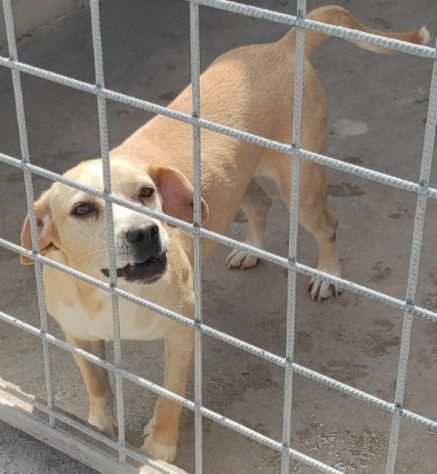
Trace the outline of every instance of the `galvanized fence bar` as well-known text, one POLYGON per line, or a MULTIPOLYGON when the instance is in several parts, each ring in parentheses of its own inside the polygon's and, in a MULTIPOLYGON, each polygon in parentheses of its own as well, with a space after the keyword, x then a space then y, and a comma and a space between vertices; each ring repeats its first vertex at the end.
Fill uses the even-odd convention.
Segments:
MULTIPOLYGON (((39 227, 38 218, 34 206, 35 196, 32 175, 29 166, 31 161, 28 140, 27 129, 22 86, 20 72, 17 70, 11 69, 12 79, 16 110, 16 114, 18 127, 22 167, 24 178, 26 201, 31 236, 32 250, 33 255, 40 253, 39 234, 39 227)), ((9 54, 11 60, 18 61, 18 54, 13 13, 11 0, 3 0, 3 7, 9 54)), ((45 302, 43 278, 43 270, 41 262, 36 262, 34 268, 36 283, 38 304, 40 319, 40 325, 42 333, 47 333, 48 329, 48 315, 45 302)), ((52 409, 54 405, 54 397, 49 349, 46 339, 42 338, 43 357, 45 380, 47 394, 48 406, 52 409)), ((50 426, 54 425, 54 418, 50 416, 49 419, 50 426)))
MULTIPOLYGON (((164 222, 179 228, 185 232, 194 234, 194 229, 192 225, 184 221, 151 209, 146 208, 112 195, 105 196, 102 192, 73 181, 60 175, 31 164, 27 165, 32 173, 50 180, 60 182, 71 187, 88 193, 93 196, 107 200, 148 216, 160 219, 164 222)), ((327 273, 301 263, 295 262, 296 271, 312 278, 318 278, 323 279, 339 288, 390 306, 403 311, 407 306, 405 301, 369 288, 354 282, 327 273)), ((202 238, 208 239, 231 248, 247 252, 252 255, 288 270, 289 263, 288 259, 272 253, 200 227, 199 231, 202 238)), ((91 278, 87 275, 46 258, 43 263, 57 267, 68 273, 74 274, 88 282, 94 280, 94 285, 103 285, 100 280, 91 278)), ((431 321, 437 321, 437 313, 422 307, 415 305, 411 310, 414 315, 431 321)), ((0 162, 22 170, 21 161, 7 155, 0 153, 0 162)), ((28 257, 32 259, 32 253, 22 249, 28 257)), ((432 196, 424 190, 428 197, 432 196)), ((43 259, 45 257, 37 256, 43 259)))
MULTIPOLYGON (((123 369, 119 371, 124 378, 157 394, 180 403, 188 409, 194 411, 195 407, 194 403, 141 377, 135 375, 123 369)), ((114 372, 119 369, 109 362, 100 359, 94 355, 67 343, 49 334, 44 334, 43 336, 50 343, 66 351, 76 354, 109 371, 114 372)), ((216 421, 229 428, 252 439, 256 439, 256 432, 215 412, 202 407, 202 414, 212 420, 216 421)), ((91 437, 115 449, 120 445, 108 439, 102 439, 102 435, 91 430, 63 417, 55 410, 51 415, 61 421, 91 437)), ((35 336, 42 335, 41 330, 3 312, 0 312, 0 320, 23 330, 35 336)), ((332 388, 337 388, 338 382, 325 376, 315 377, 316 373, 297 364, 293 364, 295 373, 309 378, 314 381, 321 383, 321 379, 326 379, 324 384, 332 388)), ((437 431, 437 423, 407 410, 401 414, 407 420, 437 431)), ((394 413, 396 409, 395 405, 376 398, 362 392, 362 399, 390 413, 394 413)), ((261 435, 263 444, 278 451, 282 451, 282 444, 261 435)), ((290 457, 308 465, 315 465, 306 463, 308 457, 301 458, 298 452, 290 449, 290 457)), ((126 448, 122 451, 134 459, 139 457, 132 456, 133 451, 126 448)), ((345 393, 350 395, 354 392, 361 392, 349 386, 345 393)), ((321 472, 340 472, 338 471, 328 471, 317 469, 321 472)), ((41 406, 37 408, 49 412, 41 406)), ((285 359, 283 364, 285 368, 285 359)))
MULTIPOLYGON (((117 288, 116 250, 114 234, 113 209, 113 203, 106 198, 111 192, 111 173, 109 151, 108 122, 107 117, 106 100, 103 96, 97 95, 98 118, 99 122, 100 146, 102 162, 103 192, 105 199, 105 228, 109 269, 110 289, 117 288)), ((104 87, 104 72, 99 0, 90 0, 90 7, 95 68, 95 76, 96 86, 99 90, 104 87)), ((120 327, 120 319, 119 296, 115 291, 111 291, 112 318, 113 328, 114 364, 116 368, 121 368, 122 358, 120 327)), ((125 417, 123 387, 123 380, 117 369, 114 374, 115 378, 115 385, 118 437, 119 447, 123 448, 125 444, 125 417)), ((120 461, 124 461, 125 457, 124 453, 120 449, 119 454, 120 461)))
MULTIPOLYGON (((300 171, 300 159, 296 156, 292 156, 290 162, 290 175, 289 180, 290 184, 289 211, 289 238, 288 257, 289 263, 287 281, 286 362, 284 384, 283 423, 283 449, 281 459, 281 474, 288 474, 290 470, 290 458, 289 449, 291 442, 291 428, 293 405, 293 394, 295 335, 296 313, 296 270, 299 217, 300 171)), ((304 88, 305 42, 305 31, 297 26, 296 30, 295 49, 288 54, 294 55, 294 77, 293 98, 292 143, 293 149, 297 150, 301 147, 302 109, 304 88)), ((306 0, 297 0, 297 17, 302 20, 306 13, 306 0)))
MULTIPOLYGON (((158 395, 174 401, 181 404, 186 408, 195 412, 195 403, 141 377, 135 375, 124 369, 119 369, 109 362, 98 358, 96 356, 69 344, 49 334, 43 334, 47 341, 66 351, 76 354, 105 369, 114 373, 119 372, 122 377, 129 381, 149 390, 158 395)), ((279 452, 282 452, 282 444, 220 414, 201 406, 201 411, 202 415, 232 430, 279 452)), ((97 437, 92 430, 82 427, 78 423, 70 422, 64 417, 56 412, 52 412, 53 417, 59 419, 72 427, 97 440, 122 452, 135 459, 139 459, 146 463, 148 459, 140 454, 133 455, 134 452, 128 448, 122 447, 108 439, 103 440, 102 435, 97 432, 97 437)), ((315 468, 321 472, 335 474, 339 474, 340 472, 310 457, 290 448, 289 450, 291 458, 315 468)), ((7 323, 24 330, 29 333, 35 335, 40 335, 41 331, 34 327, 5 313, 0 311, 0 320, 7 323)))
MULTIPOLYGON (((203 421, 201 408, 203 397, 202 364, 203 360, 201 323, 203 319, 202 314, 202 271, 201 258, 202 254, 200 229, 202 225, 201 169, 201 129, 198 124, 193 123, 193 183, 194 187, 193 198, 193 226, 194 230, 193 249, 193 259, 194 307, 195 332, 194 337, 195 346, 194 351, 194 361, 195 413, 195 474, 202 474, 203 470, 203 421)), ((196 119, 200 117, 201 94, 200 87, 200 37, 199 14, 199 5, 194 2, 189 2, 190 16, 190 43, 192 98, 192 117, 196 119)))
POLYGON ((308 19, 300 19, 295 16, 278 12, 271 10, 226 0, 195 0, 198 4, 221 10, 255 18, 262 19, 291 26, 298 26, 307 30, 317 31, 335 37, 345 39, 352 39, 374 45, 380 46, 420 57, 431 59, 437 59, 437 53, 435 49, 427 46, 413 44, 376 34, 359 31, 352 29, 320 22, 308 19))
MULTIPOLYGON (((90 94, 99 95, 109 100, 127 105, 150 113, 163 115, 172 119, 181 121, 192 125, 196 124, 205 129, 286 155, 293 156, 326 166, 332 169, 396 188, 410 192, 420 192, 420 184, 374 170, 342 161, 328 156, 303 149, 294 150, 292 145, 265 138, 208 120, 200 118, 195 118, 191 115, 150 102, 132 97, 106 88, 98 89, 95 85, 81 81, 56 73, 0 56, 0 66, 4 66, 10 69, 15 69, 21 72, 90 94)), ((427 191, 430 198, 437 199, 437 189, 430 187, 427 191)))
POLYGON ((426 123, 422 159, 419 179, 419 183, 424 192, 418 193, 414 223, 407 284, 406 299, 407 306, 403 314, 403 321, 401 337, 401 344, 399 357, 395 395, 396 412, 393 414, 386 469, 386 474, 394 474, 398 450, 401 419, 400 413, 404 408, 405 393, 414 316, 410 308, 415 304, 421 255, 423 242, 426 210, 428 198, 426 191, 430 184, 432 166, 435 145, 437 121, 437 61, 434 61, 429 99, 428 111, 426 123))
MULTIPOLYGON (((293 367, 295 373, 304 377, 314 382, 338 391, 344 394, 365 402, 369 405, 391 414, 397 410, 395 404, 386 401, 324 375, 302 366, 294 362, 293 367)), ((19 319, 0 311, 0 320, 33 335, 43 337, 50 343, 66 351, 80 356, 94 364, 111 372, 117 370, 114 365, 107 361, 101 359, 94 355, 76 347, 50 334, 43 335, 41 330, 19 319)), ((131 382, 147 389, 156 394, 175 401, 181 404, 185 407, 193 411, 195 406, 193 402, 185 398, 143 378, 131 373, 124 369, 119 370, 123 378, 131 382)), ((406 410, 402 410, 401 416, 410 421, 434 431, 437 431, 437 422, 416 413, 406 410)), ((256 356, 263 357, 257 351, 256 347, 243 343, 242 346, 234 346, 240 349, 256 356)), ((285 367, 286 363, 286 359, 267 352, 271 355, 271 359, 265 359, 281 367, 285 367)), ((215 336, 208 333, 207 327, 202 328, 205 335, 215 336)), ((223 341, 232 344, 227 341, 223 341)))

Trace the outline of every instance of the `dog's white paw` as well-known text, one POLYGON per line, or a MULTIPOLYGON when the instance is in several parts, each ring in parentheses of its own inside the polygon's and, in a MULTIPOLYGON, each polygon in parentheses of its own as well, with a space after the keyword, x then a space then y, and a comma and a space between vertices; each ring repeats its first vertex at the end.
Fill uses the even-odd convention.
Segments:
POLYGON ((249 269, 255 267, 259 261, 258 257, 251 255, 246 252, 236 249, 235 249, 227 256, 226 263, 228 269, 249 269))
MULTIPOLYGON (((338 288, 333 284, 327 281, 317 277, 313 277, 310 282, 308 290, 310 294, 312 300, 317 301, 323 301, 328 299, 332 297, 336 297, 341 296, 342 290, 338 288)), ((342 275, 339 269, 338 270, 327 272, 339 277, 342 275)))
POLYGON ((143 447, 144 453, 153 458, 159 459, 171 463, 176 458, 177 448, 176 444, 174 445, 166 445, 157 442, 154 436, 155 422, 153 417, 144 428, 144 434, 145 438, 143 447))
POLYGON ((177 451, 177 445, 164 445, 157 442, 154 438, 153 433, 146 437, 144 442, 143 449, 145 454, 153 458, 162 460, 170 463, 174 461, 176 457, 177 451))
POLYGON ((104 433, 110 438, 115 439, 117 432, 117 426, 115 418, 112 412, 108 414, 103 412, 90 414, 88 419, 88 423, 104 433))
POLYGON ((155 441, 152 435, 145 438, 143 449, 145 454, 155 459, 159 459, 169 463, 173 462, 175 460, 177 452, 177 446, 169 446, 161 444, 155 441))

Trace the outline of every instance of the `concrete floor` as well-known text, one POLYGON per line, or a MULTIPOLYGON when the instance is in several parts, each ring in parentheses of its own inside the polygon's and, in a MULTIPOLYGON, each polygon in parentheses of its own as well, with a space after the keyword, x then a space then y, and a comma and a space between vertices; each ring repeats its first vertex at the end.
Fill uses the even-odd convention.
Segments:
MULTIPOLYGON (((429 90, 432 62, 402 55, 376 56, 334 39, 316 54, 315 63, 329 94, 331 139, 328 153, 341 159, 410 179, 417 179, 429 90)), ((302 364, 392 402, 399 348, 401 319, 399 312, 345 292, 337 301, 314 303, 307 296, 307 278, 299 277, 296 360, 302 364)), ((103 2, 103 31, 107 86, 117 90, 166 105, 189 81, 188 9, 186 2, 171 0, 117 2, 110 0, 103 2)), ((338 233, 344 277, 397 297, 404 296, 415 201, 412 195, 340 173, 330 172, 330 200, 340 220, 338 233)), ((372 407, 296 376, 293 421, 293 447, 348 473, 383 473, 391 418, 372 407)), ((284 271, 266 263, 247 273, 229 272, 223 264, 227 249, 221 248, 205 268, 204 295, 205 320, 213 326, 273 352, 283 355, 285 339, 286 277, 284 271)), ((35 163, 61 173, 83 159, 99 155, 95 97, 24 75, 23 80, 32 159, 35 163)), ((267 363, 207 338, 205 342, 205 403, 209 407, 279 440, 281 436, 283 372, 267 363)), ((21 60, 87 81, 93 81, 93 59, 88 11, 77 14, 20 42, 21 60)), ((211 423, 205 422, 205 471, 209 474, 278 473, 279 454, 211 423)), ((240 44, 272 41, 285 32, 284 26, 201 8, 201 36, 203 69, 220 53, 240 44)), ((406 400, 406 407, 437 420, 437 325, 417 319, 414 330, 406 400)), ((1 423, 0 428, 0 473, 89 473, 93 472, 1 423)), ((2 323, 0 331, 1 376, 30 393, 45 397, 40 342, 2 323)), ((432 33, 437 31, 437 12, 433 0, 415 0, 414 6, 407 0, 344 0, 337 3, 348 6, 361 20, 381 28, 397 29, 428 25, 432 33)), ((20 265, 16 256, 0 249, 0 309, 33 324, 38 324, 33 271, 20 265)), ((436 434, 405 422, 402 427, 398 473, 435 474, 437 465, 436 434)), ((0 237, 17 242, 25 208, 22 177, 18 171, 0 166, 0 237)), ((57 404, 78 416, 86 417, 87 405, 83 385, 70 355, 52 349, 57 404)), ((433 249, 437 225, 437 207, 431 202, 428 213, 417 302, 437 311, 437 273, 433 249)), ((19 157, 16 121, 9 70, 0 70, 0 151, 19 157)), ((123 343, 125 367, 160 383, 162 368, 161 344, 123 343)), ((142 427, 151 415, 154 397, 126 382, 126 409, 129 440, 140 443, 142 427)), ((287 248, 287 213, 270 181, 259 181, 275 195, 270 219, 266 249, 285 255, 287 248)), ((123 105, 110 103, 109 108, 111 145, 115 145, 151 116, 123 105)), ((191 472, 193 464, 193 418, 185 413, 177 464, 191 472)), ((315 247, 304 231, 299 238, 299 260, 315 265, 315 247)), ((284 12, 294 12, 293 0, 253 0, 249 3, 284 12)), ((236 222, 229 233, 236 238, 244 237, 244 224, 236 222)), ((314 471, 296 463, 292 468, 293 474, 306 474, 314 471)), ((37 189, 47 188, 47 182, 36 178, 37 189)), ((309 1, 310 8, 331 2, 309 1)), ((52 331, 60 335, 53 322, 52 331)))

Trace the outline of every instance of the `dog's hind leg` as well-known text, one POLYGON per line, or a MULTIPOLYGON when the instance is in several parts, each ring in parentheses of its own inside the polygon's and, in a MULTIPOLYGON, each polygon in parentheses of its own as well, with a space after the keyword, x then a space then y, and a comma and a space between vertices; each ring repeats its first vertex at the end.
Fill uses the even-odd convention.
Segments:
MULTIPOLYGON (((318 204, 311 203, 307 206, 304 198, 300 206, 300 223, 306 230, 312 234, 317 243, 319 256, 318 269, 327 273, 340 277, 341 275, 341 270, 337 252, 337 220, 332 210, 327 207, 325 199, 322 198, 318 204)), ((320 301, 333 297, 339 296, 341 292, 336 286, 323 279, 315 276, 311 281, 308 290, 312 299, 320 301)))
MULTIPOLYGON (((245 243, 252 245, 259 248, 263 248, 265 230, 268 213, 272 203, 271 199, 265 191, 253 179, 250 183, 241 203, 240 208, 247 218, 248 221, 247 236, 245 243)), ((235 249, 227 256, 226 264, 229 269, 248 269, 256 266, 259 259, 255 256, 241 250, 235 249)))
MULTIPOLYGON (((318 249, 318 269, 335 276, 341 276, 341 270, 337 252, 337 220, 333 211, 328 208, 327 195, 326 173, 324 168, 313 163, 302 161, 301 166, 299 216, 299 222, 315 239, 318 249)), ((341 293, 334 285, 320 278, 312 278, 308 289, 312 299, 320 301, 337 296, 341 293)), ((276 181, 279 185, 280 193, 284 202, 288 207, 290 200, 290 173, 289 166, 284 165, 284 160, 278 169, 276 181)))
MULTIPOLYGON (((74 356, 78 365, 88 393, 89 399, 89 415, 88 422, 111 437, 115 435, 115 420, 113 410, 113 397, 111 389, 107 370, 104 369, 75 354, 74 356)), ((105 358, 105 348, 103 340, 93 341, 82 340, 67 334, 65 334, 66 341, 72 345, 91 353, 104 360, 105 358)))

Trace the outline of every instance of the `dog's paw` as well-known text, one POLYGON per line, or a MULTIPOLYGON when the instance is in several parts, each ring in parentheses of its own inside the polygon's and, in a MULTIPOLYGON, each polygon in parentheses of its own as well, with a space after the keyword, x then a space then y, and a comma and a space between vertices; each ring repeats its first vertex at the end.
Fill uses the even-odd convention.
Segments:
POLYGON ((162 443, 157 442, 154 432, 155 430, 155 421, 153 417, 144 428, 144 434, 145 438, 143 448, 145 454, 153 458, 159 459, 171 463, 176 458, 177 448, 176 444, 172 445, 166 445, 162 443))
POLYGON ((146 437, 144 442, 143 449, 146 455, 156 459, 159 459, 170 463, 174 461, 176 457, 177 451, 177 445, 165 445, 157 442, 154 438, 153 433, 152 433, 146 437))
POLYGON ((90 414, 88 419, 88 423, 96 428, 105 434, 112 439, 115 439, 117 435, 117 426, 116 421, 114 417, 111 412, 111 416, 101 414, 97 415, 98 414, 90 414))
POLYGON ((337 297, 341 295, 341 290, 334 285, 328 282, 318 278, 312 278, 308 290, 312 300, 317 301, 323 301, 328 299, 332 297, 337 297))
POLYGON ((169 463, 171 463, 175 460, 177 452, 177 446, 169 446, 161 444, 155 441, 152 435, 146 438, 144 442, 143 450, 146 455, 151 457, 155 459, 159 459, 169 463))
POLYGON ((228 269, 249 269, 255 267, 259 261, 258 257, 251 255, 246 252, 236 249, 235 249, 227 256, 226 263, 228 269))
MULTIPOLYGON (((323 301, 328 299, 332 297, 336 297, 341 296, 342 290, 338 288, 333 284, 321 278, 317 277, 313 277, 310 282, 308 289, 310 295, 312 300, 317 301, 323 301)), ((336 276, 341 277, 341 271, 339 265, 337 269, 331 270, 321 270, 336 276)))

